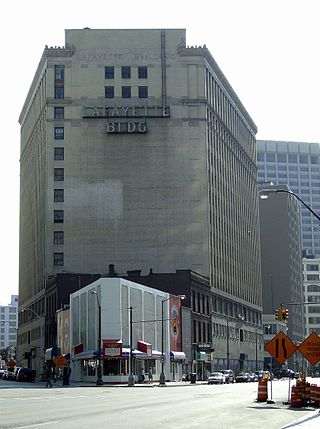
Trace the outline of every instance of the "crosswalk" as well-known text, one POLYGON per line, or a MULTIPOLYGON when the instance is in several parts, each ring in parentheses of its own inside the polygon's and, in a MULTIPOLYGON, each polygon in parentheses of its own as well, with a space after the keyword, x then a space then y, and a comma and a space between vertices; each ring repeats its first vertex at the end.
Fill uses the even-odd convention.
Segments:
POLYGON ((101 399, 110 399, 108 395, 104 394, 96 395, 82 395, 84 394, 78 395, 66 395, 63 394, 59 395, 54 395, 32 396, 16 396, 4 397, 0 397, 0 402, 13 401, 49 401, 56 400, 77 399, 94 399, 92 398, 101 399))

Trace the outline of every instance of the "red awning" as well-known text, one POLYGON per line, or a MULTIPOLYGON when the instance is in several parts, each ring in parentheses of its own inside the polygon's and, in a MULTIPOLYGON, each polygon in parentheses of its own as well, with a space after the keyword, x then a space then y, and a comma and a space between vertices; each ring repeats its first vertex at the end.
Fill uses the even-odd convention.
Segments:
POLYGON ((147 354, 148 358, 150 356, 152 356, 152 344, 142 341, 138 341, 137 344, 137 349, 142 352, 147 354))

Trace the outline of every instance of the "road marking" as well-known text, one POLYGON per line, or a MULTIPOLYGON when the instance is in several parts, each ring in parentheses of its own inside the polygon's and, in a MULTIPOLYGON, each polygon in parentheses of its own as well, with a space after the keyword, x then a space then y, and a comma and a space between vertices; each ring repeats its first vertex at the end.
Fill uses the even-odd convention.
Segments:
POLYGON ((46 425, 55 424, 59 422, 57 421, 49 421, 51 422, 46 422, 35 424, 37 423, 29 424, 31 425, 20 426, 16 426, 15 429, 22 429, 29 428, 33 428, 46 425))

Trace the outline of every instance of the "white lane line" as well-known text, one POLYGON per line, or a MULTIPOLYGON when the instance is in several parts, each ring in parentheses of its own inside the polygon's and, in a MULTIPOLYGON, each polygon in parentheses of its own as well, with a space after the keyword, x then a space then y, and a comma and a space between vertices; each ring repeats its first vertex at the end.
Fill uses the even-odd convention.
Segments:
POLYGON ((48 421, 50 422, 37 423, 39 424, 34 423, 29 425, 21 426, 16 426, 15 429, 21 429, 30 428, 34 428, 46 425, 55 424, 59 422, 57 421, 48 421))

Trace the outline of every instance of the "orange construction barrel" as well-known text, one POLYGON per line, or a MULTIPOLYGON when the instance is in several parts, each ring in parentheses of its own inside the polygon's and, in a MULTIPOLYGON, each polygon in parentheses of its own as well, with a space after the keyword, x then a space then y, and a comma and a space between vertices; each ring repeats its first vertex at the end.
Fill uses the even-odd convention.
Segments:
POLYGON ((293 386, 292 385, 290 406, 296 408, 301 408, 302 406, 302 398, 301 394, 302 392, 300 388, 299 387, 301 386, 293 386))
POLYGON ((257 400, 258 402, 262 402, 267 401, 268 397, 268 391, 267 386, 268 380, 266 379, 262 379, 258 381, 258 395, 257 400))

